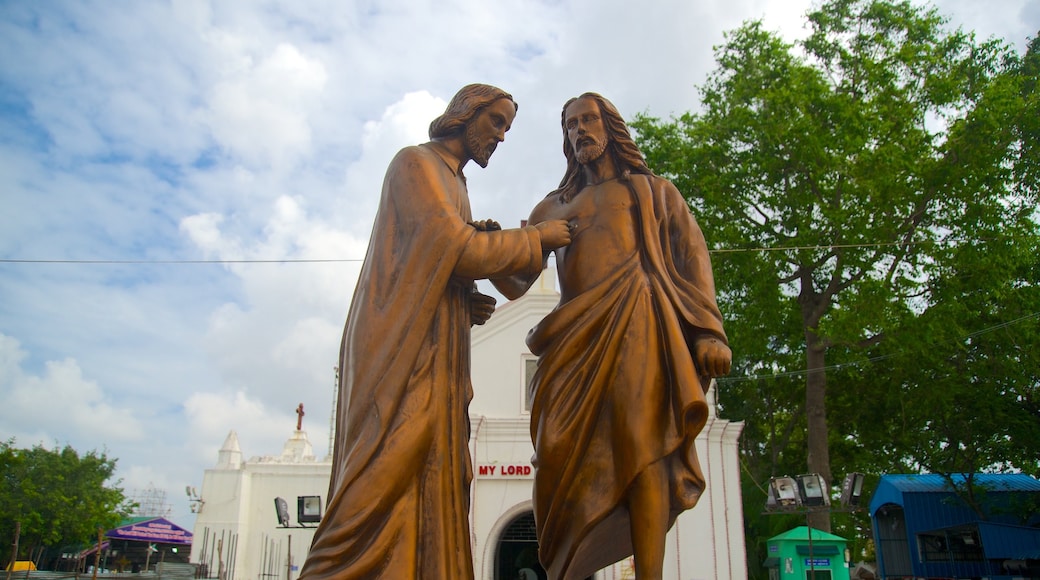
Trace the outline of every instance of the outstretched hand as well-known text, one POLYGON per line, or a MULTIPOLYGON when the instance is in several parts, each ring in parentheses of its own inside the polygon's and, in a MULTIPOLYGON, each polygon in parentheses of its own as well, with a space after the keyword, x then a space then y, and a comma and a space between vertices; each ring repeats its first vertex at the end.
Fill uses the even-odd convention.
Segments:
POLYGON ((470 293, 470 307, 471 325, 483 325, 490 318, 494 311, 497 300, 493 296, 485 295, 475 290, 470 293))
POLYGON ((694 361, 699 373, 703 376, 714 377, 726 375, 730 372, 732 359, 732 351, 727 345, 717 338, 713 337, 701 337, 694 342, 694 361))
POLYGON ((498 231, 502 229, 500 225, 497 221, 490 219, 485 219, 487 220, 470 221, 469 224, 479 231, 498 231))

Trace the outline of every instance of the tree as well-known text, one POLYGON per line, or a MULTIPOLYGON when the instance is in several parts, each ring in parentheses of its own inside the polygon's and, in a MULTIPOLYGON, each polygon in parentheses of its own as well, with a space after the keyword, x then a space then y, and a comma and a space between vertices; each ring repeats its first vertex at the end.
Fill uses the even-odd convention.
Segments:
MULTIPOLYGON (((27 449, 14 448, 14 439, 0 443, 0 537, 13 540, 16 522, 20 523, 19 558, 35 553, 40 549, 89 544, 96 540, 98 528, 110 529, 119 524, 133 506, 129 504, 118 482, 111 482, 117 462, 94 450, 81 455, 69 445, 59 449, 49 450, 40 445, 27 449)), ((9 562, 11 542, 7 542, 0 554, 0 561, 9 562)))
MULTIPOLYGON (((966 474, 969 483, 974 472, 1017 469, 1040 477, 1040 356, 1035 345, 1040 344, 1040 245, 1036 236, 1035 213, 1027 207, 1037 199, 1037 128, 1040 117, 1040 94, 1036 90, 1040 43, 1033 39, 1025 57, 988 81, 974 108, 948 128, 948 147, 970 166, 973 157, 991 155, 981 160, 994 168, 975 177, 998 181, 997 188, 981 183, 975 187, 984 202, 1001 204, 1007 199, 1023 200, 1018 212, 978 211, 976 206, 964 205, 975 236, 951 240, 930 252, 923 307, 909 310, 887 330, 887 338, 869 350, 879 390, 872 406, 847 406, 847 423, 868 441, 889 441, 893 460, 876 467, 948 474, 966 474), (978 147, 977 143, 1009 143, 1007 151, 978 147)), ((975 505, 969 485, 964 496, 969 505, 975 505)))
MULTIPOLYGON (((887 0, 829 0, 808 15, 811 34, 794 46, 752 21, 733 31, 716 51, 718 66, 701 89, 703 110, 666 121, 640 115, 633 123, 651 168, 673 180, 687 197, 711 244, 719 295, 735 355, 733 379, 720 381, 720 404, 729 418, 746 420, 741 456, 758 489, 769 476, 800 471, 801 465, 832 483, 832 452, 856 470, 915 465, 910 439, 882 440, 879 425, 891 426, 897 404, 920 406, 904 434, 928 423, 927 400, 917 398, 944 367, 936 345, 964 345, 974 332, 1015 319, 1037 312, 1035 265, 1037 230, 1036 145, 1036 92, 1028 86, 1030 58, 1021 59, 1000 40, 977 42, 972 34, 945 30, 946 20, 933 9, 887 0), (974 293, 991 299, 984 317, 972 318, 980 303, 952 303, 974 293), (839 428, 832 430, 828 417, 840 410, 839 428), (1015 307, 998 299, 1015 294, 1015 307), (890 357, 905 356, 898 368, 890 357)), ((940 388, 962 381, 990 385, 989 377, 1015 388, 1036 394, 1036 375, 1014 369, 1015 362, 998 352, 976 350, 971 369, 948 373, 940 388)), ((1019 355, 1036 350, 1036 333, 1021 337, 1019 355)), ((827 513, 813 516, 812 526, 830 531, 827 513)), ((1003 452, 993 448, 977 467, 986 468, 1003 452)), ((997 422, 1006 410, 993 410, 997 422)))

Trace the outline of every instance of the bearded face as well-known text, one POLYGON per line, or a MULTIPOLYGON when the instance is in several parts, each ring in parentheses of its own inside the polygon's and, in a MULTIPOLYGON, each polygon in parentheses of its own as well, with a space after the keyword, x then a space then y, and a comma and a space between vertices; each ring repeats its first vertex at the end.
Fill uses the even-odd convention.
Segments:
POLYGON ((497 147, 497 141, 489 141, 482 131, 477 127, 475 123, 471 123, 466 125, 464 132, 464 139, 465 145, 472 159, 482 168, 486 168, 492 155, 497 147))
POLYGON ((598 140, 592 136, 586 136, 579 139, 577 143, 576 158, 578 162, 584 165, 596 160, 605 152, 606 147, 606 143, 598 140))
POLYGON ((568 104, 565 109, 563 118, 566 137, 571 146, 577 161, 583 165, 594 162, 602 156, 609 141, 608 132, 604 123, 598 103, 592 98, 584 97, 576 99, 568 104))
POLYGON ((467 157, 473 160, 482 167, 486 167, 498 144, 504 140, 516 113, 516 105, 511 99, 501 98, 481 110, 466 124, 462 134, 462 142, 466 150, 467 157))

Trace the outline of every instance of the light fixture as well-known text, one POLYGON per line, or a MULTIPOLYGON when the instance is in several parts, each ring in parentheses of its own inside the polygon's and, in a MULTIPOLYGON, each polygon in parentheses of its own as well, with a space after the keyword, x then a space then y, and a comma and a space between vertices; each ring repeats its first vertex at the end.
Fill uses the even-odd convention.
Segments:
POLYGON ((189 505, 191 513, 201 513, 205 501, 199 496, 195 487, 189 486, 185 487, 186 494, 189 499, 189 505))
POLYGON ((796 476, 798 491, 802 504, 806 506, 817 506, 830 505, 830 502, 825 483, 821 475, 813 473, 796 476))
POLYGON ((321 521, 321 497, 316 496, 298 496, 298 523, 316 523, 321 521))
POLYGON ((841 499, 841 504, 844 506, 854 507, 859 505, 861 501, 864 481, 865 477, 863 473, 854 472, 846 475, 842 488, 841 499))
POLYGON ((279 525, 284 527, 288 527, 290 522, 290 517, 286 500, 280 497, 275 497, 274 502, 279 525))
POLYGON ((796 483, 791 477, 785 476, 783 477, 775 477, 770 479, 770 502, 781 509, 786 508, 794 507, 800 504, 800 499, 796 483))

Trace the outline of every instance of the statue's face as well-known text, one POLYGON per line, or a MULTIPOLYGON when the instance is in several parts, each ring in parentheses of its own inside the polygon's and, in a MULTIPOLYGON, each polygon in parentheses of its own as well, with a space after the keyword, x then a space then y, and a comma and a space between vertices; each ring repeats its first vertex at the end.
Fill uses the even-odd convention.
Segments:
POLYGON ((599 105, 595 100, 588 98, 580 98, 566 107, 564 120, 568 139, 579 163, 586 164, 599 158, 605 150, 608 142, 607 132, 600 113, 599 105))
POLYGON ((495 101, 483 109, 466 125, 464 133, 464 142, 467 154, 482 167, 486 167, 498 144, 504 140, 506 132, 510 129, 516 113, 516 107, 511 100, 503 98, 495 101))

